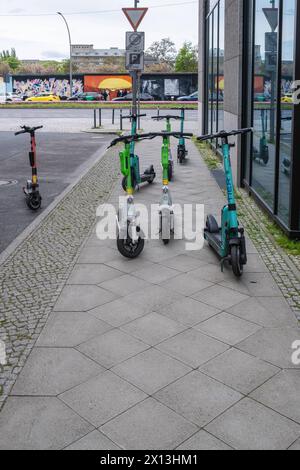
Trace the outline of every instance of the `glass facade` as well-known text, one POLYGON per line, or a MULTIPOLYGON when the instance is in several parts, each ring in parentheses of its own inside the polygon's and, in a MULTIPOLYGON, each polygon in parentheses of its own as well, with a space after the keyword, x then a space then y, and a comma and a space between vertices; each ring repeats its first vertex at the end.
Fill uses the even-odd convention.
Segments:
POLYGON ((212 133, 224 129, 224 112, 223 108, 224 94, 224 54, 225 38, 224 34, 225 28, 225 0, 213 1, 206 2, 206 9, 207 15, 206 19, 207 43, 207 49, 206 53, 207 61, 207 71, 206 104, 206 133, 212 133))
POLYGON ((295 40, 295 30, 293 26, 295 23, 295 0, 285 0, 283 4, 282 19, 282 58, 280 67, 281 69, 281 100, 280 127, 279 143, 280 165, 278 191, 278 215, 287 225, 289 221, 290 211, 290 192, 292 149, 292 105, 291 101, 293 68, 293 55, 295 40))
POLYGON ((250 24, 250 29, 248 39, 250 61, 248 69, 252 77, 248 92, 247 109, 243 111, 247 117, 245 124, 253 127, 254 131, 251 145, 249 144, 245 153, 247 160, 244 166, 244 175, 245 182, 281 224, 290 231, 293 224, 292 217, 292 206, 297 188, 292 188, 291 177, 294 146, 293 125, 295 106, 293 102, 293 83, 296 79, 295 74, 296 16, 297 0, 254 0, 248 3, 248 17, 253 20, 250 24))
POLYGON ((238 184, 244 185, 282 228, 292 237, 300 239, 300 160, 299 156, 300 142, 300 106, 294 98, 300 95, 300 67, 300 0, 202 0, 202 7, 206 39, 203 49, 206 65, 204 78, 200 83, 204 96, 203 132, 212 133, 235 126, 253 127, 253 133, 246 136, 237 143, 237 159, 235 173, 238 184), (226 99, 224 104, 224 86, 227 82, 226 99), (223 53, 228 47, 228 54, 223 53))

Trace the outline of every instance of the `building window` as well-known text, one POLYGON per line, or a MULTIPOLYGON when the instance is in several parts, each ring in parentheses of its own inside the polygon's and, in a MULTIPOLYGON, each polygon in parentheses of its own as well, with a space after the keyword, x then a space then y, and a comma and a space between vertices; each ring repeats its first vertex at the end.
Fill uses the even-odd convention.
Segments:
POLYGON ((295 30, 293 26, 295 23, 295 0, 285 0, 283 4, 282 21, 282 49, 281 72, 281 88, 280 92, 281 96, 280 131, 279 140, 280 162, 278 196, 278 216, 288 225, 290 213, 290 183, 291 171, 292 149, 292 98, 293 64, 293 56, 295 41, 295 30))
POLYGON ((274 0, 274 12, 270 14, 270 0, 256 0, 255 16, 254 53, 254 69, 253 86, 254 90, 253 101, 253 124, 254 130, 252 156, 253 163, 252 172, 252 186, 268 205, 272 209, 274 202, 275 165, 276 163, 276 127, 278 107, 277 106, 277 90, 278 50, 277 46, 278 40, 279 9, 278 0, 274 0), (272 26, 269 24, 272 20, 272 26))
POLYGON ((224 93, 224 43, 225 39, 224 35, 225 25, 225 0, 220 0, 216 2, 208 1, 206 5, 207 11, 206 25, 207 37, 207 49, 206 53, 207 63, 207 77, 206 98, 205 102, 207 103, 206 112, 206 132, 213 133, 220 131, 224 128, 224 113, 223 109, 224 93))
POLYGON ((292 186, 292 168, 294 149, 293 131, 296 108, 292 101, 293 83, 296 79, 295 74, 295 61, 300 60, 295 55, 297 31, 295 27, 296 23, 296 13, 297 0, 252 0, 248 5, 248 14, 245 18, 246 25, 251 25, 245 42, 250 45, 252 52, 245 49, 245 56, 251 57, 245 77, 251 76, 251 83, 244 97, 247 104, 244 114, 246 119, 244 124, 254 128, 252 143, 244 154, 246 156, 244 180, 251 189, 253 194, 257 196, 279 223, 289 232, 297 225, 297 221, 293 220, 291 203, 295 200, 296 188, 292 186))

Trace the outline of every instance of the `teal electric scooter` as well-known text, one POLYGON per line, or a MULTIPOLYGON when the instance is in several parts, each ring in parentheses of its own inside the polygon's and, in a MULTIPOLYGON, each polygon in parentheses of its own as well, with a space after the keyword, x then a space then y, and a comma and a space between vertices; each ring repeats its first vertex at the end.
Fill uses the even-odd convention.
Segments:
MULTIPOLYGON (((178 163, 183 164, 185 161, 188 152, 186 148, 185 139, 186 138, 182 137, 179 140, 177 150, 177 157, 178 163)), ((184 131, 185 115, 185 110, 183 107, 181 110, 181 126, 180 131, 183 136, 184 131)))
POLYGON ((198 137, 197 141, 204 141, 217 138, 222 140, 222 148, 224 169, 226 180, 227 198, 228 202, 222 210, 221 219, 221 228, 213 215, 208 215, 206 223, 206 228, 204 232, 204 236, 208 243, 217 253, 221 259, 221 267, 223 272, 224 263, 229 262, 236 277, 241 277, 243 273, 243 268, 247 263, 246 241, 244 234, 244 229, 239 226, 235 196, 233 179, 230 156, 230 148, 235 145, 228 142, 228 137, 245 134, 253 130, 249 128, 247 129, 235 130, 230 132, 222 131, 220 133, 198 137))
MULTIPOLYGON (((135 143, 133 140, 130 145, 128 145, 127 149, 130 153, 130 158, 131 184, 134 190, 144 183, 152 184, 154 182, 156 175, 153 164, 148 167, 143 174, 140 173, 140 169, 139 158, 135 152, 135 143)), ((131 119, 131 135, 137 135, 137 120, 141 117, 146 116, 146 114, 134 115, 136 114, 129 114, 131 115, 121 117, 124 119, 131 119)), ((122 183, 122 187, 125 192, 127 192, 127 186, 128 170, 126 167, 125 171, 122 171, 122 165, 121 169, 123 176, 122 183)), ((124 156, 124 157, 127 162, 127 156, 124 156)))

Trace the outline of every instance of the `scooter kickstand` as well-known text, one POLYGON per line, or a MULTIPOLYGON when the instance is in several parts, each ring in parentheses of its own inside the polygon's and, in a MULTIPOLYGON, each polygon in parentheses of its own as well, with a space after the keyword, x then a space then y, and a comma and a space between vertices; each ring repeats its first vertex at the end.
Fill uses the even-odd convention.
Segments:
POLYGON ((222 258, 221 261, 221 271, 223 274, 224 270, 224 266, 226 261, 229 261, 229 257, 224 257, 226 258, 222 258))

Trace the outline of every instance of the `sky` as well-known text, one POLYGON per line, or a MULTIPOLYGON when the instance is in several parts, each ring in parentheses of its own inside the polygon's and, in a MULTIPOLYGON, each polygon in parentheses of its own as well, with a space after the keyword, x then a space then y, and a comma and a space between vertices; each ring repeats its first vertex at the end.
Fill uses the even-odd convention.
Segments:
MULTIPOLYGON (((19 59, 62 59, 68 57, 69 52, 67 31, 62 19, 55 12, 61 11, 67 18, 71 32, 73 44, 94 44, 95 48, 125 47, 125 32, 132 30, 121 9, 125 7, 133 7, 133 0, 87 0, 83 2, 76 0, 51 0, 51 2, 41 2, 41 0, 2 0, 0 6, 0 50, 15 48, 19 59)), ((152 42, 169 36, 175 42, 177 49, 187 40, 197 44, 198 0, 140 0, 139 6, 144 7, 149 6, 149 10, 139 30, 146 32, 146 47, 150 46, 152 42)))

